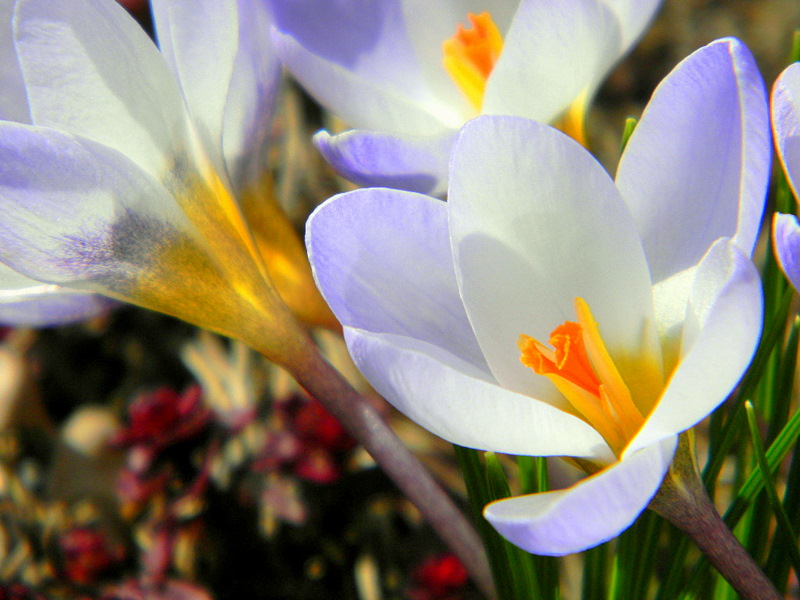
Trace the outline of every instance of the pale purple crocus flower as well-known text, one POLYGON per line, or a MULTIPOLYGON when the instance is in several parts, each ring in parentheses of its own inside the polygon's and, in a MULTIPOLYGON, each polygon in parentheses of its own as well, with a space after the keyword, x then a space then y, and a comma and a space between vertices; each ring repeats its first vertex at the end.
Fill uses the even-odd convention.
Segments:
POLYGON ((350 355, 373 386, 403 413, 437 435, 462 446, 518 455, 571 457, 592 474, 570 488, 498 501, 486 507, 485 516, 508 540, 533 553, 559 555, 579 551, 608 540, 630 525, 655 494, 675 452, 677 436, 713 411, 736 385, 751 359, 761 331, 762 299, 758 273, 749 258, 759 230, 770 166, 768 115, 764 86, 751 54, 738 40, 722 39, 701 49, 681 63, 657 89, 627 145, 615 182, 585 149, 555 128, 518 117, 482 116, 467 123, 454 144, 447 204, 416 193, 369 188, 336 196, 320 206, 307 223, 307 245, 320 289, 343 324, 350 355))
MULTIPOLYGON (((776 148, 790 186, 796 199, 800 198, 800 63, 794 63, 784 70, 775 82, 772 94, 772 121, 776 148)), ((776 213, 773 222, 773 236, 775 253, 781 267, 795 289, 800 289, 800 225, 795 215, 776 213)))
POLYGON ((298 360, 305 335, 285 306, 296 296, 301 304, 316 294, 301 243, 285 252, 294 232, 269 191, 265 144, 280 68, 269 41, 270 15, 261 0, 239 0, 235 2, 154 0, 152 6, 161 51, 134 20, 114 0, 16 0, 13 11, 13 46, 27 99, 30 122, 0 121, 0 262, 29 279, 138 304, 239 339, 274 359, 298 360), (280 255, 273 265, 271 252, 280 255))
POLYGON ((446 191, 449 152, 458 128, 478 114, 516 115, 547 123, 561 119, 564 128, 577 138, 582 135, 584 110, 607 73, 642 34, 662 0, 506 0, 484 1, 448 0, 383 0, 379 2, 356 0, 273 0, 276 47, 286 67, 311 95, 353 129, 334 137, 322 130, 314 140, 323 155, 341 174, 360 185, 378 185, 439 195, 446 191), (469 23, 486 11, 491 22, 469 23), (459 26, 468 30, 456 35, 459 26))

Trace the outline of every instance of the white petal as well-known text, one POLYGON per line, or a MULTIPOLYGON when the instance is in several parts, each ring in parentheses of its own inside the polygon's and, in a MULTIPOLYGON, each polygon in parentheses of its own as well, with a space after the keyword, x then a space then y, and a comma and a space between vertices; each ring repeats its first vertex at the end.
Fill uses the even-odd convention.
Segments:
POLYGON ((41 0, 18 0, 15 21, 16 44, 27 89, 33 119, 36 124, 53 127, 88 138, 120 151, 150 173, 158 175, 167 170, 180 149, 175 146, 177 140, 186 140, 186 113, 177 83, 157 49, 141 28, 117 3, 110 0, 61 0, 55 3, 41 0))
MULTIPOLYGON (((179 84, 195 124, 217 168, 221 173, 221 158, 223 115, 229 91, 235 56, 238 48, 238 16, 236 3, 213 0, 195 0, 191 2, 176 2, 168 0, 152 0, 151 4, 158 42, 161 52, 179 84)), ((266 29, 261 35, 268 35, 266 29)))
POLYGON ((267 163, 268 139, 280 81, 281 65, 271 41, 271 20, 267 4, 262 0, 239 0, 239 45, 225 110, 223 130, 223 148, 228 171, 237 192, 259 180, 267 163))
POLYGON ((598 0, 560 0, 556 2, 543 2, 539 0, 522 0, 505 40, 502 53, 487 82, 483 109, 484 113, 522 116, 545 122, 553 121, 584 91, 591 98, 599 82, 621 54, 621 42, 618 22, 610 9, 598 0))
POLYGON ((451 442, 474 448, 512 454, 547 456, 555 455, 584 457, 602 461, 612 461, 613 456, 604 441, 595 430, 583 421, 546 403, 508 390, 487 379, 487 375, 449 353, 428 343, 401 336, 375 334, 345 327, 345 336, 351 355, 359 369, 381 395, 407 416, 430 431, 451 442))
MULTIPOLYGON (((609 176, 594 159, 572 139, 547 126, 515 117, 479 117, 466 125, 454 147, 448 205, 457 276, 468 315, 489 364, 498 381, 516 391, 538 397, 548 382, 520 363, 516 339, 523 333, 546 342, 551 331, 566 320, 575 320, 574 298, 585 298, 592 310, 611 355, 643 351, 658 360, 660 355, 655 334, 651 286, 643 253, 631 218, 609 176)), ((625 377, 625 365, 617 364, 625 377)))
POLYGON ((746 251, 752 250, 759 229, 769 173, 770 155, 766 98, 761 77, 749 51, 739 41, 728 39, 710 44, 687 58, 660 84, 628 143, 619 167, 617 183, 636 220, 644 244, 654 281, 658 282, 697 264, 718 237, 732 237, 746 251))
POLYGON ((516 497, 491 503, 484 509, 484 516, 504 537, 516 545, 534 554, 558 556, 582 551, 609 540, 628 528, 646 507, 658 489, 674 454, 678 438, 673 437, 642 450, 565 490, 516 497))
POLYGON ((698 268, 688 305, 681 350, 682 357, 668 382, 663 394, 642 428, 626 449, 627 454, 688 429, 704 418, 724 401, 740 380, 751 360, 761 335, 763 304, 760 280, 756 269, 748 257, 729 240, 719 240, 709 251, 698 268))
MULTIPOLYGON (((426 87, 413 87, 411 82, 402 88, 394 87, 311 52, 289 35, 275 32, 273 39, 277 51, 285 65, 312 96, 352 127, 364 129, 372 129, 411 135, 435 135, 459 126, 464 121, 461 114, 447 114, 426 87)), ((391 71, 391 63, 384 67, 391 71)))

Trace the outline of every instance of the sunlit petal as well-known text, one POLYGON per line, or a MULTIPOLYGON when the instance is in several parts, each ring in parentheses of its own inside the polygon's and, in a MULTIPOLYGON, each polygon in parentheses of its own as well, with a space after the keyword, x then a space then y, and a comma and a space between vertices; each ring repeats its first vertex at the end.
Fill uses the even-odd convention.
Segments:
POLYGON ((446 192, 449 154, 455 134, 450 132, 437 136, 403 136, 363 130, 351 130, 333 137, 323 130, 314 137, 315 144, 329 163, 348 180, 363 186, 374 186, 394 188, 440 196, 446 192))
POLYGON ((442 348, 484 371, 488 370, 463 307, 456 283, 447 225, 446 206, 442 202, 411 193, 388 190, 374 189, 352 192, 325 203, 310 218, 307 226, 308 249, 320 288, 343 325, 378 333, 390 333, 419 339, 442 348))
POLYGON ((692 286, 683 333, 680 361, 667 384, 662 396, 646 423, 625 452, 633 452, 691 427, 716 408, 735 387, 752 358, 761 334, 763 304, 760 279, 756 268, 745 254, 729 240, 719 240, 710 250, 699 266, 692 286))
POLYGON ((429 430, 451 442, 470 447, 514 454, 579 456, 605 463, 614 457, 599 434, 582 420, 549 404, 506 389, 488 380, 486 375, 459 358, 434 345, 402 336, 372 333, 346 327, 345 334, 349 349, 357 366, 383 396, 402 412, 429 430))
POLYGON ((516 339, 522 333, 544 340, 560 322, 573 318, 573 299, 584 297, 605 329, 606 343, 613 349, 639 347, 658 356, 655 335, 647 332, 654 326, 650 278, 644 256, 633 222, 608 174, 580 145, 556 130, 534 122, 512 117, 479 117, 464 127, 455 148, 451 165, 451 184, 448 202, 456 268, 464 304, 488 362, 499 381, 517 391, 536 395, 530 371, 519 363, 516 339))
POLYGON ((677 438, 673 436, 638 452, 565 490, 521 496, 495 502, 485 507, 484 516, 504 537, 519 547, 536 554, 558 556, 582 551, 609 540, 631 525, 655 494, 675 452, 677 438))
POLYGON ((187 116, 177 83, 155 46, 138 24, 117 3, 98 0, 65 0, 55 3, 36 0, 19 0, 16 6, 15 32, 16 43, 34 123, 55 128, 96 141, 121 152, 151 174, 160 174, 174 167, 174 157, 188 151, 180 146, 187 137, 187 116), (121 65, 135 65, 135 68, 121 68, 121 65))
POLYGON ((619 168, 617 183, 635 219, 643 240, 654 281, 658 282, 696 264, 718 237, 732 237, 747 253, 752 251, 759 230, 770 169, 770 149, 766 96, 758 69, 748 49, 737 40, 727 39, 712 43, 684 60, 659 86, 628 143, 619 168))

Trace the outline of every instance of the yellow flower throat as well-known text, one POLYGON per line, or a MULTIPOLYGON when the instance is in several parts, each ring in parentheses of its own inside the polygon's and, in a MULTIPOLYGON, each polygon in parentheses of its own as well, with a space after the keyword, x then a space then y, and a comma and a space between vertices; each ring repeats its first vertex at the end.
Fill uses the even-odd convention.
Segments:
POLYGON ((518 344, 521 351, 520 361, 538 374, 547 377, 566 398, 577 412, 602 435, 616 455, 620 455, 626 446, 643 424, 644 418, 634 402, 629 389, 610 356, 587 303, 581 298, 576 298, 575 306, 578 322, 566 321, 552 332, 549 340, 552 350, 528 335, 521 335, 518 344))

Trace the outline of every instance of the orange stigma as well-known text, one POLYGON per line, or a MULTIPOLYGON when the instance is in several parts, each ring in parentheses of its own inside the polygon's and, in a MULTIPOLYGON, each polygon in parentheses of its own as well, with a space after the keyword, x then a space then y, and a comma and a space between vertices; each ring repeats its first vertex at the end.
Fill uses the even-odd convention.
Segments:
POLYGON ((502 51, 503 43, 502 36, 487 11, 479 15, 467 14, 472 28, 465 28, 459 23, 455 35, 443 43, 444 63, 445 68, 459 88, 477 111, 481 110, 487 80, 502 51))
POLYGON ((552 331, 549 341, 551 349, 528 335, 521 335, 518 344, 521 351, 521 362, 538 374, 547 377, 567 399, 576 411, 603 436, 613 451, 619 456, 644 422, 642 414, 634 403, 629 390, 610 356, 587 303, 581 298, 576 298, 575 305, 578 322, 567 321, 552 331))

